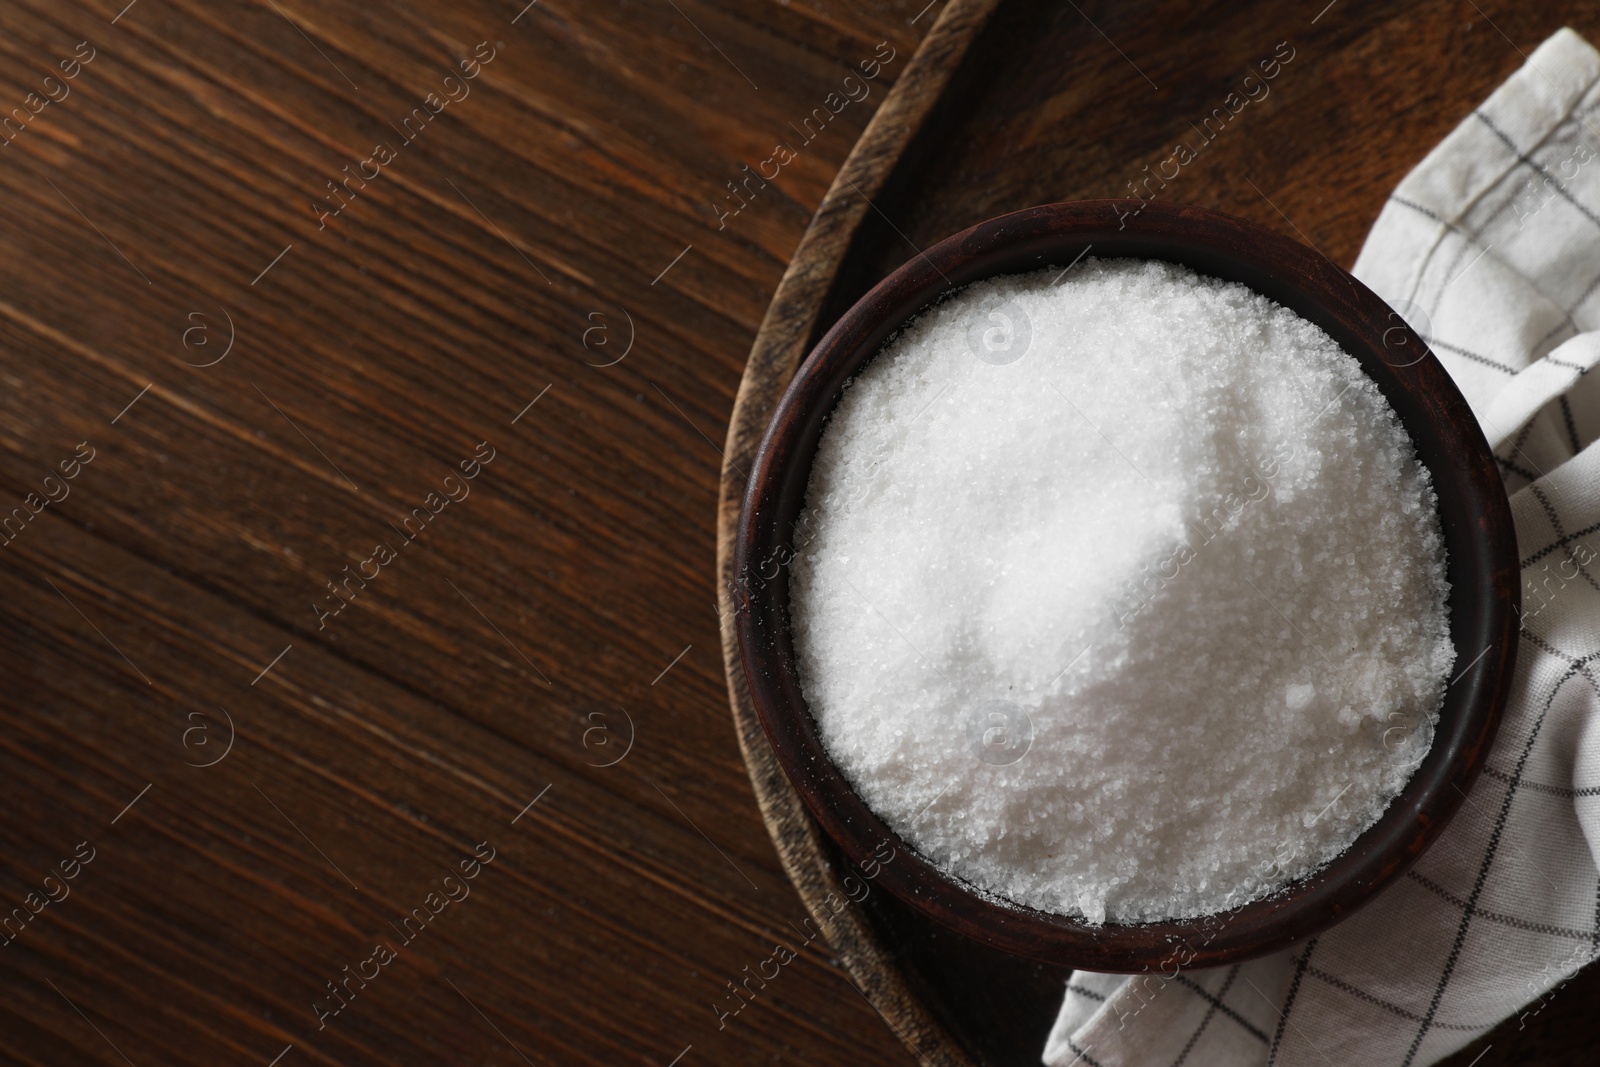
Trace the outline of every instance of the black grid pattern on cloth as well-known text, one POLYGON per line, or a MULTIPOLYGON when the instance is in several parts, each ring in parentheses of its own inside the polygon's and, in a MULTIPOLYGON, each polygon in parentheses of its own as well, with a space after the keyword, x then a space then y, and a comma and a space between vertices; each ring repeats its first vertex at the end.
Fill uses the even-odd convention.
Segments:
POLYGON ((1104 1067, 1101 1063, 1087 1053, 1088 1052, 1079 1046, 1069 1038, 1066 1042, 1068 1049, 1074 1053, 1077 1058, 1074 1063, 1081 1062, 1088 1065, 1088 1067, 1104 1067))
MULTIPOLYGON (((1600 216, 1578 201, 1563 183, 1543 165, 1519 148, 1512 139, 1480 110, 1474 110, 1473 116, 1489 129, 1515 156, 1519 164, 1527 166, 1541 176, 1561 196, 1600 230, 1600 216)), ((1553 124, 1545 136, 1546 140, 1557 127, 1553 124)), ((1542 139, 1540 144, 1533 147, 1532 151, 1536 151, 1543 143, 1542 139)))
POLYGON ((1562 414, 1564 426, 1570 443, 1572 455, 1576 455, 1582 450, 1582 446, 1573 413, 1567 396, 1564 394, 1559 397, 1559 403, 1562 414))
MULTIPOLYGON (((1308 975, 1326 983, 1355 998, 1411 1022, 1421 1022, 1421 1015, 1379 997, 1316 967, 1309 967, 1305 970, 1308 975)), ((1478 1032, 1489 1029, 1493 1024, 1475 1025, 1434 1023, 1435 1028, 1478 1032)))
POLYGON ((1515 799, 1523 770, 1556 697, 1565 683, 1580 674, 1583 663, 1600 655, 1594 654, 1582 661, 1571 663, 1552 687, 1535 722, 1529 732, 1510 782, 1506 783, 1505 795, 1470 894, 1464 903, 1462 917, 1453 943, 1429 1003, 1400 1067, 1410 1067, 1432 1024, 1459 960, 1461 949, 1473 920, 1478 900, 1484 889, 1515 799))
MULTIPOLYGON (((1541 506, 1558 538, 1565 539, 1566 535, 1560 515, 1541 486, 1536 483, 1529 487, 1529 491, 1541 506)), ((1578 566, 1578 571, 1592 588, 1600 593, 1600 585, 1582 564, 1578 564, 1569 539, 1561 546, 1568 560, 1578 566)))
MULTIPOLYGON (((1553 796, 1566 799, 1600 796, 1600 786, 1577 788, 1561 787, 1539 783, 1521 782, 1518 787, 1524 791, 1553 796)), ((1509 783, 1512 777, 1507 773, 1486 765, 1481 773, 1493 779, 1509 783)))
MULTIPOLYGON (((1479 109, 1471 115, 1495 136, 1514 157, 1517 167, 1525 167, 1544 179, 1548 186, 1596 229, 1600 229, 1600 215, 1579 201, 1563 181, 1533 156, 1560 126, 1553 123, 1537 144, 1525 151, 1497 124, 1479 109)), ((1393 195, 1388 199, 1458 233, 1463 239, 1452 262, 1444 271, 1444 277, 1451 277, 1469 249, 1481 246, 1486 253, 1493 245, 1482 245, 1482 236, 1516 200, 1512 197, 1503 198, 1475 230, 1406 197, 1393 195)), ((1600 286, 1598 273, 1573 303, 1561 307, 1565 320, 1550 331, 1530 351, 1531 360, 1545 358, 1545 348, 1564 328, 1579 333, 1574 316, 1600 286)), ((1511 375, 1519 371, 1503 361, 1435 337, 1424 339, 1425 343, 1486 367, 1511 375)), ((1582 450, 1583 444, 1569 400, 1564 395, 1559 399, 1560 421, 1573 455, 1582 450)), ((1502 467, 1530 484, 1543 474, 1524 454, 1522 464, 1496 454, 1502 467)), ((1442 288, 1428 316, 1438 315, 1443 297, 1442 288)), ((1555 365, 1568 367, 1583 376, 1588 370, 1554 359, 1555 365)), ((1520 454, 1526 438, 1525 431, 1512 450, 1520 454)))
MULTIPOLYGON (((1530 484, 1545 476, 1545 472, 1539 469, 1523 450, 1537 423, 1537 417, 1528 420, 1509 444, 1510 449, 1524 460, 1533 471, 1514 463, 1509 458, 1501 456, 1498 452, 1494 453, 1495 460, 1504 468, 1530 484)), ((1512 492, 1512 487, 1508 484, 1508 493, 1512 492)))
MULTIPOLYGON (((1578 930, 1525 920, 1506 914, 1472 906, 1473 915, 1491 922, 1521 930, 1581 941, 1593 941, 1596 930, 1578 930)), ((1460 910, 1468 910, 1468 903, 1436 882, 1413 870, 1405 876, 1460 910)), ((1411 1015, 1412 1018, 1420 1020, 1420 1016, 1411 1015)))
MULTIPOLYGON (((1210 1002, 1206 1013, 1170 1067, 1181 1067, 1214 1017, 1220 1009, 1236 1020, 1250 1032, 1260 1037, 1261 1041, 1266 1042, 1265 1035, 1223 1005, 1222 1001, 1236 980, 1242 966, 1236 963, 1229 971, 1224 981, 1215 996, 1205 994, 1210 1002)), ((1204 992, 1197 985, 1185 979, 1186 987, 1198 992, 1204 992)))
POLYGON ((1299 991, 1312 954, 1318 942, 1318 938, 1313 938, 1307 944, 1305 950, 1296 962, 1295 967, 1283 1005, 1279 1011, 1280 1019, 1270 1046, 1266 1067, 1275 1067, 1289 1020, 1297 1000, 1299 991))
POLYGON ((1588 962, 1592 962, 1595 958, 1600 957, 1600 879, 1597 878, 1596 899, 1590 943, 1590 957, 1588 962))
POLYGON ((1440 348, 1446 351, 1499 371, 1509 376, 1513 376, 1519 373, 1518 369, 1509 365, 1454 344, 1440 340, 1436 337, 1430 338, 1424 337, 1423 341, 1431 348, 1440 348))
POLYGON ((1229 986, 1237 976, 1238 967, 1236 966, 1221 990, 1215 996, 1199 984, 1181 974, 1175 975, 1175 981, 1181 986, 1208 1003, 1211 1012, 1219 1012, 1236 1023, 1248 1033, 1265 1044, 1270 1040, 1266 1034, 1225 1003, 1223 999, 1229 986))
MULTIPOLYGON (((1544 357, 1547 363, 1574 371, 1580 378, 1586 376, 1593 368, 1571 363, 1552 356, 1544 357)), ((1547 334, 1545 340, 1549 339, 1555 335, 1556 331, 1566 327, 1567 323, 1561 323, 1556 329, 1547 334)), ((1535 345, 1535 350, 1542 346, 1544 340, 1535 345)))
POLYGON ((1588 669, 1588 664, 1600 658, 1600 651, 1578 656, 1556 646, 1536 632, 1528 628, 1522 628, 1521 639, 1535 644, 1555 658, 1561 659, 1577 670, 1590 684, 1600 697, 1600 684, 1588 669))
POLYGON ((1495 458, 1499 465, 1529 482, 1536 481, 1539 476, 1519 466, 1506 457, 1495 455, 1495 458))
MULTIPOLYGON (((1585 219, 1600 230, 1600 216, 1579 201, 1565 184, 1545 166, 1532 157, 1531 153, 1536 151, 1557 127, 1553 124, 1539 144, 1526 152, 1519 148, 1509 136, 1480 110, 1475 110, 1472 115, 1498 138, 1516 158, 1519 166, 1525 166, 1536 173, 1585 219)), ((1600 286, 1600 273, 1597 273, 1571 305, 1561 307, 1566 319, 1530 352, 1531 359, 1545 358, 1540 349, 1562 326, 1570 326, 1574 333, 1579 333, 1574 316, 1600 286)), ((1564 393, 1558 400, 1572 455, 1576 455, 1583 447, 1568 397, 1564 393)), ((1497 218, 1501 211, 1514 201, 1508 198, 1486 222, 1480 233, 1497 218)), ((1588 370, 1557 360, 1550 360, 1553 364, 1575 370, 1581 378, 1588 370)), ((1475 234, 1469 239, 1476 244, 1480 235, 1475 234)), ((1530 483, 1538 479, 1526 478, 1530 483)))
MULTIPOLYGON (((1538 341, 1533 345, 1531 353, 1535 359, 1545 358, 1544 353, 1554 346, 1554 339, 1564 330, 1571 330, 1574 336, 1581 332, 1572 317, 1572 313, 1567 311, 1565 320, 1553 327, 1538 341)), ((1582 367, 1553 358, 1549 358, 1550 363, 1577 371, 1580 378, 1586 375, 1591 368, 1582 367)), ((1574 307, 1581 306, 1582 297, 1579 302, 1574 307)))
POLYGON ((1600 522, 1596 522, 1570 534, 1559 534, 1557 540, 1524 559, 1520 564, 1521 569, 1526 569, 1552 553, 1563 548, 1580 539, 1600 531, 1600 522))

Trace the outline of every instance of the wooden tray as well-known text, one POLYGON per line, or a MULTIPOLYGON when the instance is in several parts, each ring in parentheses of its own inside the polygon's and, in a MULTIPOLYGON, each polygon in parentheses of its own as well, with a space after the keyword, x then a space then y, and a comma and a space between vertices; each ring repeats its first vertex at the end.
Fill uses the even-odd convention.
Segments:
MULTIPOLYGON (((819 832, 775 762, 746 694, 733 633, 731 537, 751 460, 778 397, 816 338, 873 283, 931 242, 994 215, 1042 202, 1142 193, 1212 206, 1278 228, 1349 266, 1388 194, 1408 170, 1563 23, 1600 41, 1600 7, 1522 5, 1488 12, 1439 0, 1371 7, 1269 3, 1048 5, 1019 0, 949 0, 841 169, 795 254, 755 340, 730 422, 720 487, 718 569, 723 649, 734 721, 762 813, 787 873, 857 986, 924 1063, 936 1067, 1036 1064, 1062 996, 1067 972, 1006 955, 946 932, 878 891, 842 909, 844 860, 819 832), (1242 109, 1166 189, 1145 179, 1218 106, 1261 61, 1289 54, 1267 96, 1242 109)), ((1572 982, 1524 1027, 1515 1018, 1448 1061, 1454 1067, 1523 1063, 1578 1064, 1593 1040, 1588 1008, 1600 993, 1600 972, 1591 970, 1572 982)))

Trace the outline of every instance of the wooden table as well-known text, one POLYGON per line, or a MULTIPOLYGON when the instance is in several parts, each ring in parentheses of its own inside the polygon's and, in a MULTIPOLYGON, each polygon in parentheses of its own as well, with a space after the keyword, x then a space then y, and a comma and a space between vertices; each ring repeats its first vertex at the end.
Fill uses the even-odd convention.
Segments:
MULTIPOLYGON (((728 411, 765 304, 836 169, 935 16, 917 0, 393 1, 19 0, 0 6, 5 105, 0 264, 0 500, 6 732, 0 739, 0 912, 15 908, 0 945, 0 1053, 24 1064, 915 1063, 819 943, 801 954, 737 1017, 718 1018, 733 982, 806 916, 775 860, 730 729, 712 591, 717 472, 728 411), (878 74, 821 129, 794 129, 876 53, 878 74), (738 184, 779 138, 804 146, 766 186, 738 184)), ((972 153, 933 159, 916 214, 895 221, 917 243, 1034 194, 1111 195, 1249 64, 1292 35, 1300 58, 1271 101, 1186 177, 1183 196, 1286 228, 1348 264, 1389 188, 1562 18, 1496 1, 1492 28, 1471 3, 1403 3, 1397 16, 1346 0, 1322 16, 1287 5, 1167 5, 1061 7, 1026 58, 984 92, 1013 110, 969 121, 972 153)), ((1573 985, 1543 1016, 1572 1022, 1594 983, 1573 985)), ((1573 11, 1581 30, 1600 34, 1600 11, 1573 11)))

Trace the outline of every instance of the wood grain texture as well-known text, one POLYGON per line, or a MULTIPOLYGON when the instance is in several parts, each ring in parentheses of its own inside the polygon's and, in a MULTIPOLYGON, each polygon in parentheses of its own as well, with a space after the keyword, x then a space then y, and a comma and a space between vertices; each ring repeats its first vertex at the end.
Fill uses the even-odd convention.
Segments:
MULTIPOLYGON (((803 340, 794 325, 807 317, 780 296, 757 338, 730 429, 723 484, 720 558, 726 583, 732 520, 752 446, 799 358, 859 295, 922 248, 983 219, 1038 203, 1143 192, 1213 207, 1277 228, 1349 266, 1389 192, 1411 167, 1558 26, 1569 23, 1592 39, 1600 38, 1600 16, 1575 4, 1529 9, 1423 2, 1367 8, 1318 4, 1307 10, 1281 3, 1059 7, 1006 2, 984 27, 935 108, 898 159, 878 158, 880 188, 839 262, 838 239, 800 248, 785 281, 822 274, 827 295, 803 340), (1170 184, 1132 188, 1284 42, 1294 51, 1268 97, 1246 107, 1170 184)), ((860 921, 834 933, 852 947, 845 957, 858 980, 905 984, 915 999, 890 1020, 905 1032, 935 1027, 957 1045, 942 1062, 1005 1064, 1034 1062, 1059 1002, 1066 972, 998 954, 938 929, 881 893, 868 898, 860 921)), ((772 775, 725 623, 724 648, 735 715, 765 814, 787 866, 814 911, 821 890, 837 890, 843 858, 793 805, 788 784, 772 775)), ((1588 1063, 1592 1041, 1589 1007, 1600 988, 1600 973, 1590 970, 1451 1059, 1450 1064, 1588 1063)))
POLYGON ((855 3, 846 15, 809 2, 397 2, 25 0, 0 6, 0 101, 19 108, 84 40, 95 55, 0 151, 0 514, 8 515, 86 440, 95 458, 0 551, 5 731, 0 737, 0 900, 17 909, 82 841, 95 851, 68 888, 0 948, 0 1061, 31 1064, 504 1064, 905 1063, 906 1053, 818 941, 721 1028, 713 1009, 804 915, 767 840, 727 718, 711 594, 717 446, 752 335, 798 238, 844 157, 926 29, 911 1, 855 3), (712 205, 882 41, 897 57, 722 231, 712 205), (312 205, 381 143, 394 155, 324 227, 312 205), (394 554, 333 618, 328 582, 362 566, 384 542, 394 554), (482 842, 496 851, 458 903, 442 904, 443 879, 482 842), (433 116, 448 74, 482 42, 494 57, 433 116), (377 971, 321 1029, 312 1002, 337 1006, 325 983, 377 971), (408 945, 397 928, 413 909, 440 909, 408 945), (495 454, 469 482, 459 468, 483 443, 495 454), (427 525, 413 541, 403 521, 421 506, 427 525), (399 948, 393 962, 368 964, 379 942, 399 948))
MULTIPOLYGON (((0 7, 0 101, 31 116, 0 152, 0 518, 88 440, 96 458, 0 552, 1 685, 8 728, 0 739, 0 900, 16 909, 85 841, 95 858, 0 951, 0 1061, 22 1064, 633 1064, 917 1063, 817 939, 720 1029, 714 1007, 807 918, 763 826, 728 717, 713 598, 718 449, 752 341, 792 253, 850 149, 944 5, 916 0, 537 0, 135 0, 10 0, 0 7), (449 904, 320 1031, 311 1004, 350 972, 482 841, 497 851, 462 902, 449 904), (883 41, 898 56, 724 227, 726 183, 764 160, 883 41), (394 529, 486 440, 497 454, 414 543, 394 529), (397 128, 482 41, 495 57, 411 142, 397 128), (323 229, 311 204, 382 141, 395 155, 323 229), (325 628, 313 608, 383 540, 406 544, 325 628), (97 51, 56 103, 43 80, 85 40, 97 51)), ((1136 75, 1091 27, 1058 17, 1037 41, 986 46, 1014 58, 965 91, 990 117, 960 128, 972 165, 923 153, 928 211, 917 240, 1017 202, 1110 192, 1181 124, 1179 103, 1212 101, 1283 25, 1313 12, 1176 5, 1085 11, 1171 93, 1137 105, 1136 75)), ((1266 124, 1255 181, 1337 258, 1348 263, 1386 188, 1521 58, 1465 7, 1402 5, 1398 22, 1344 0, 1315 29, 1324 51, 1286 116, 1266 124)), ((966 1013, 938 1013, 955 1044, 1003 1041, 1021 1064, 1037 1049, 1035 1005, 1060 992, 1048 972, 969 957, 969 947, 874 914, 882 945, 905 960, 905 994, 928 1006, 957 993, 966 1013)), ((1487 6, 1523 49, 1581 10, 1526 10, 1487 6)), ((1187 199, 1235 195, 1221 143, 1187 199)), ((1592 998, 1576 984, 1560 992, 1540 1021, 1592 998)))

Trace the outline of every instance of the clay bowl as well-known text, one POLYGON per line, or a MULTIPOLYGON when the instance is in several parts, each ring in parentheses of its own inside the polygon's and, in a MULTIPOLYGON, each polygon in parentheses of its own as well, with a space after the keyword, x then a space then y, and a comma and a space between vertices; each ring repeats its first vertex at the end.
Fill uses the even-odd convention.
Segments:
POLYGON ((1508 695, 1517 650, 1520 572, 1509 505, 1492 454, 1465 400, 1423 342, 1382 299, 1313 249, 1261 226, 1205 209, 1153 202, 1131 215, 1138 202, 1106 200, 1045 205, 984 222, 917 254, 866 294, 828 331, 798 370, 773 417, 751 472, 737 531, 737 636, 750 695, 778 761, 815 820, 849 860, 875 867, 878 886, 947 928, 1010 953, 1059 965, 1114 972, 1223 965, 1278 950, 1341 921, 1397 879, 1435 841, 1463 801, 1486 757, 1508 695), (1136 925, 1101 925, 996 901, 937 868, 906 844, 859 798, 824 748, 799 686, 789 623, 788 569, 792 528, 801 509, 819 436, 843 388, 900 325, 943 294, 983 278, 1070 264, 1091 245, 1095 256, 1159 258, 1247 285, 1323 328, 1357 359, 1393 406, 1433 478, 1448 553, 1449 613, 1458 673, 1448 688, 1431 749, 1385 814, 1332 863, 1277 895, 1214 917, 1136 925), (876 867, 870 859, 887 837, 898 851, 892 862, 876 867))

